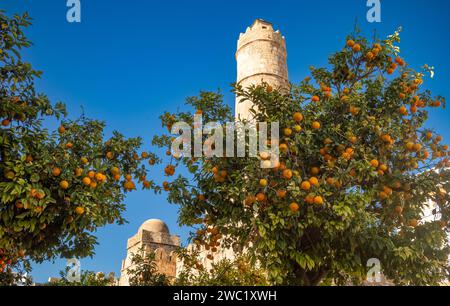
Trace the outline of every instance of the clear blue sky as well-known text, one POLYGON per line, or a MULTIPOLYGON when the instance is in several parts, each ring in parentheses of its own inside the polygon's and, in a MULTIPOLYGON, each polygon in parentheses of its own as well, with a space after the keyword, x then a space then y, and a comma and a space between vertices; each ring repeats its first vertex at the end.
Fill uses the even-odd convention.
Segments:
MULTIPOLYGON (((233 97, 229 92, 229 84, 235 80, 236 72, 234 56, 238 35, 258 17, 274 23, 287 38, 289 74, 292 82, 298 82, 308 74, 308 65, 321 66, 326 64, 327 56, 342 47, 347 33, 351 32, 356 19, 366 35, 372 36, 374 29, 381 38, 391 33, 399 26, 403 26, 401 50, 409 64, 416 68, 426 63, 436 67, 435 78, 426 82, 426 86, 435 93, 450 97, 450 63, 449 58, 450 0, 382 0, 382 23, 369 24, 366 20, 366 0, 254 1, 208 1, 92 0, 82 0, 82 23, 70 25, 66 20, 66 0, 1 0, 0 8, 10 13, 28 11, 34 19, 34 25, 27 31, 35 46, 26 53, 26 58, 38 69, 45 72, 37 87, 54 101, 61 100, 65 102, 72 117, 79 115, 82 105, 88 117, 106 120, 109 131, 116 129, 128 136, 143 136, 149 150, 152 134, 162 130, 157 117, 165 110, 175 111, 186 96, 195 95, 200 89, 210 90, 223 89, 228 104, 233 105, 233 97)), ((189 229, 177 227, 177 208, 167 203, 164 196, 156 196, 150 192, 137 191, 126 198, 127 210, 126 217, 130 223, 123 226, 109 226, 98 231, 99 242, 94 259, 82 259, 82 269, 119 273, 121 260, 126 254, 126 240, 135 233, 140 224, 148 218, 160 218, 167 222, 172 233, 179 234, 185 242, 189 229)), ((36 281, 46 281, 49 276, 56 276, 66 263, 59 261, 34 266, 33 276, 36 281)), ((449 123, 449 111, 432 111, 429 126, 439 129, 446 140, 450 138, 449 123)), ((155 170, 152 177, 161 181, 155 170)))

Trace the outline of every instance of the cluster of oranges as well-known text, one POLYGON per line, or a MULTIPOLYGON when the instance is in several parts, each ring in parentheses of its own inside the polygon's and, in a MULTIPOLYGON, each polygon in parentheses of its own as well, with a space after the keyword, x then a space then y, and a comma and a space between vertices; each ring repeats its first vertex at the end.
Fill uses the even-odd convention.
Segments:
MULTIPOLYGON (((361 57, 366 63, 366 67, 369 68, 373 66, 385 66, 385 70, 388 75, 393 74, 398 67, 399 66, 405 66, 406 64, 404 60, 400 57, 397 57, 394 59, 390 57, 387 57, 387 62, 383 62, 379 55, 383 51, 383 47, 378 43, 374 43, 372 47, 367 49, 361 57)), ((349 38, 346 43, 347 47, 351 48, 354 53, 358 53, 363 50, 363 46, 359 43, 349 38)))
POLYGON ((167 167, 166 165, 165 171, 164 169, 166 175, 169 176, 173 176, 175 172, 175 167, 172 165, 168 165, 167 167))
MULTIPOLYGON (((205 226, 207 227, 197 230, 196 235, 194 242, 198 248, 203 247, 204 250, 208 252, 206 257, 210 260, 214 260, 214 253, 218 252, 218 248, 220 247, 220 240, 223 236, 217 228, 212 226, 205 226)), ((200 270, 203 266, 199 263, 196 267, 200 270)), ((208 221, 204 222, 208 224, 208 221)))
POLYGON ((18 96, 14 96, 10 98, 10 102, 14 105, 14 109, 10 109, 3 115, 7 118, 3 118, 0 125, 6 128, 10 126, 13 121, 13 120, 17 120, 18 122, 22 122, 26 120, 27 116, 26 111, 28 107, 27 102, 23 101, 18 96))
POLYGON ((17 250, 8 254, 5 250, 0 248, 0 273, 4 272, 5 269, 9 266, 13 265, 17 260, 22 259, 26 256, 26 251, 22 249, 17 250))
POLYGON ((216 166, 212 168, 211 171, 213 173, 213 177, 216 182, 221 183, 225 182, 226 179, 228 174, 226 170, 221 170, 217 167, 216 166))

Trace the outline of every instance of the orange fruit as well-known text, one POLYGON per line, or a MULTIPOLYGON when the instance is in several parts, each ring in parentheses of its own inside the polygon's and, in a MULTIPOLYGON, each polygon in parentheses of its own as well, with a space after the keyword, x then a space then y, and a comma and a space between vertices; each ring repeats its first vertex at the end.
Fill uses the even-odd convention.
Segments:
MULTIPOLYGON (((262 160, 266 160, 270 158, 270 154, 267 152, 262 152, 261 151, 260 156, 262 160)), ((216 172, 217 174, 217 171, 216 172)))
POLYGON ((310 184, 316 186, 316 187, 319 186, 319 182, 317 178, 315 177, 311 177, 309 180, 310 184))
POLYGON ((264 160, 263 163, 262 167, 265 169, 273 168, 272 164, 270 160, 264 160))
POLYGON ((88 172, 88 177, 92 179, 95 178, 95 172, 91 170, 91 171, 88 172))
POLYGON ((291 212, 295 213, 296 212, 299 210, 299 205, 295 202, 291 203, 289 206, 289 210, 290 208, 291 212))
POLYGON ((353 40, 349 39, 350 40, 347 40, 346 44, 348 47, 352 47, 356 44, 355 43, 353 40))
POLYGON ((227 176, 227 171, 225 170, 221 170, 219 174, 221 176, 219 177, 226 178, 227 176))
POLYGON ((88 177, 84 177, 82 181, 84 185, 89 186, 91 183, 91 179, 88 177))
POLYGON ((18 201, 15 203, 16 208, 18 209, 22 209, 24 206, 22 202, 18 201))
POLYGON ((109 152, 106 153, 106 158, 110 160, 113 159, 114 155, 113 153, 109 151, 109 152))
POLYGON ((371 166, 375 168, 378 168, 379 164, 378 160, 374 159, 370 161, 371 166))
POLYGON ((320 170, 318 167, 313 167, 310 169, 310 173, 313 175, 315 175, 319 174, 320 170))
POLYGON ((305 190, 306 191, 310 189, 311 187, 311 185, 309 181, 303 181, 301 184, 301 189, 305 190))
POLYGON ((370 51, 366 53, 366 57, 368 61, 371 61, 375 56, 376 55, 372 52, 370 51))
POLYGON ((11 121, 9 119, 6 119, 2 120, 2 126, 9 126, 11 121))
POLYGON ((169 191, 170 189, 170 187, 169 182, 165 181, 163 183, 163 187, 165 191, 169 191))
POLYGON ((315 121, 312 123, 312 128, 315 129, 320 129, 321 125, 319 122, 315 121))
POLYGON ((147 159, 148 157, 148 153, 147 152, 143 152, 142 151, 141 156, 143 159, 147 159))
POLYGON ((295 124, 294 129, 297 133, 302 131, 302 127, 300 125, 296 125, 295 124))
POLYGON ((285 179, 291 179, 293 175, 292 171, 288 169, 284 169, 286 170, 283 170, 282 175, 285 179))
POLYGON ((168 165, 165 169, 165 171, 164 169, 166 175, 168 176, 172 176, 175 172, 175 169, 173 165, 168 165))
POLYGON ((249 195, 249 197, 248 195, 244 201, 244 204, 248 206, 252 205, 256 200, 256 197, 252 195, 249 195))
POLYGON ((299 112, 295 112, 297 113, 294 113, 293 117, 294 121, 299 122, 301 122, 303 119, 303 115, 299 112))
POLYGON ((90 186, 89 184, 90 188, 95 189, 97 186, 98 185, 97 182, 93 181, 91 181, 90 186))
POLYGON ((387 186, 383 186, 383 191, 389 196, 391 195, 393 191, 392 190, 391 188, 387 186))
POLYGON ((283 131, 284 135, 288 137, 292 135, 292 129, 288 128, 285 128, 283 131))
POLYGON ((416 145, 412 142, 407 142, 406 144, 406 148, 411 151, 415 150, 414 149, 414 145, 416 145))
POLYGON ((84 214, 85 210, 83 207, 79 206, 75 208, 75 212, 77 215, 81 215, 84 214))
POLYGON ((73 147, 73 143, 69 142, 64 146, 68 149, 74 148, 73 147))
POLYGON ((285 152, 287 152, 288 148, 287 144, 282 143, 282 144, 279 145, 279 147, 280 151, 285 152))
POLYGON ((36 197, 37 199, 42 200, 44 197, 45 199, 45 193, 41 192, 37 192, 36 197))
POLYGON ((256 196, 256 200, 259 202, 265 201, 266 199, 266 197, 264 193, 258 193, 256 196))
POLYGON ((321 196, 318 196, 314 197, 314 204, 318 205, 322 205, 324 202, 322 197, 321 196))
POLYGON ((349 110, 352 115, 356 116, 359 112, 359 108, 352 106, 350 106, 349 110))
POLYGON ((330 185, 334 185, 335 183, 335 182, 334 178, 330 177, 326 179, 327 184, 330 185))
POLYGON ((405 106, 401 106, 399 109, 399 113, 406 116, 407 114, 408 116, 408 112, 405 106))
POLYGON ((52 175, 56 177, 57 177, 61 174, 61 170, 57 167, 54 167, 52 170, 52 175))
POLYGON ((66 180, 62 180, 64 181, 61 181, 59 185, 61 188, 61 189, 66 190, 69 188, 69 184, 66 180))
POLYGON ((422 146, 421 144, 417 143, 415 145, 414 143, 414 148, 413 148, 416 152, 421 150, 422 146))
POLYGON ((120 181, 120 176, 121 178, 120 174, 115 174, 114 176, 114 180, 118 181, 119 179, 120 181))
POLYGON ((400 65, 403 66, 405 64, 404 60, 399 57, 396 57, 395 62, 400 65))
POLYGON ((410 221, 409 219, 408 225, 414 228, 418 226, 418 220, 416 219, 411 219, 410 221))
POLYGON ((113 167, 110 169, 111 173, 111 174, 115 175, 120 174, 120 171, 118 167, 113 167))
POLYGON ((383 191, 379 192, 379 194, 380 199, 382 199, 383 200, 388 198, 389 197, 388 194, 387 194, 383 191))
POLYGON ((127 181, 131 181, 132 177, 130 174, 127 174, 125 177, 125 178, 127 181))
POLYGON ((285 197, 287 192, 285 191, 287 190, 279 190, 277 191, 277 195, 279 198, 283 198, 285 197))
POLYGON ((260 186, 265 187, 268 185, 268 181, 265 179, 260 179, 259 184, 260 186))
POLYGON ((321 99, 317 96, 313 96, 311 99, 312 102, 319 102, 320 100, 321 99))
POLYGON ((391 138, 392 139, 390 135, 386 134, 385 135, 381 135, 383 136, 381 137, 384 142, 391 142, 391 138))
POLYGON ((381 164, 379 167, 380 170, 385 172, 386 170, 387 172, 388 168, 385 164, 381 164))
POLYGON ((361 50, 361 46, 359 44, 355 44, 352 48, 353 51, 355 52, 359 52, 361 50))
POLYGON ((102 181, 103 179, 103 175, 100 173, 96 173, 95 175, 95 179, 98 181, 102 181))
POLYGON ((85 157, 83 157, 80 159, 82 164, 88 164, 88 159, 85 157))
POLYGON ((130 181, 126 181, 124 184, 124 188, 128 191, 130 191, 136 189, 136 187, 134 183, 135 182, 130 181))
POLYGON ((314 196, 310 194, 311 195, 307 195, 305 198, 306 203, 311 204, 315 203, 314 202, 314 196))
POLYGON ((403 210, 404 209, 400 206, 396 206, 395 208, 395 212, 400 215, 401 213, 402 215, 403 210))
POLYGON ((65 133, 66 130, 64 126, 62 125, 58 128, 58 132, 61 134, 65 133))

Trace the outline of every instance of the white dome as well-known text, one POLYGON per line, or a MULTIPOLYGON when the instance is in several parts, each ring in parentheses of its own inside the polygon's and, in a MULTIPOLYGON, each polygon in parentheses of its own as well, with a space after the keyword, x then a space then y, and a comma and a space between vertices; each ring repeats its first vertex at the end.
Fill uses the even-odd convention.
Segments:
POLYGON ((138 231, 141 232, 139 231, 145 230, 151 232, 158 232, 165 233, 169 234, 169 230, 167 225, 161 220, 157 219, 150 219, 146 221, 140 226, 138 231))

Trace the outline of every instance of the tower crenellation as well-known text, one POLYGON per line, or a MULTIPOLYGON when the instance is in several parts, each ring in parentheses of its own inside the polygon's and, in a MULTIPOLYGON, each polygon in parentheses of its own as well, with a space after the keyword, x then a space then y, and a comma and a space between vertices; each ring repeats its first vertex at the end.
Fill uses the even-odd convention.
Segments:
MULTIPOLYGON (((289 88, 286 44, 285 39, 278 30, 274 31, 272 24, 261 19, 256 19, 252 25, 246 29, 245 33, 241 33, 237 45, 236 57, 237 65, 237 83, 246 88, 250 86, 259 84, 263 81, 276 88, 289 88)), ((240 103, 237 98, 235 112, 236 118, 245 119, 250 119, 251 114, 249 111, 253 105, 248 101, 240 103)))

